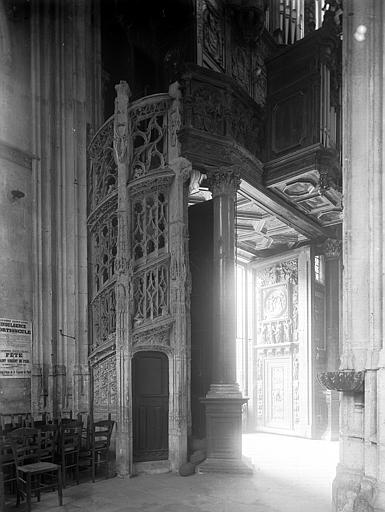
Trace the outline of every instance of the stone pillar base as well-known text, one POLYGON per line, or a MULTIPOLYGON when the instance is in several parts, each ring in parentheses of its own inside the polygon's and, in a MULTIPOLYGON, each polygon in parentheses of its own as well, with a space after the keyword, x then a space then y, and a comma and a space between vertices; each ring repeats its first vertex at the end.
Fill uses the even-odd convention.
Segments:
POLYGON ((210 397, 200 400, 205 404, 206 410, 207 453, 207 459, 199 466, 198 471, 201 473, 213 472, 243 474, 252 474, 253 470, 251 464, 242 457, 242 405, 248 400, 244 398, 223 397, 209 398, 210 397))

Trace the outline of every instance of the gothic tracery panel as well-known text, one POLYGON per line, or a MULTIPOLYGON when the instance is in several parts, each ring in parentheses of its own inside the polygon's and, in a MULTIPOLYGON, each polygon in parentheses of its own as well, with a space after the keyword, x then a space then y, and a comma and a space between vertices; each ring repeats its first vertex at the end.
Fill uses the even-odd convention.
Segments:
POLYGON ((166 100, 147 103, 138 106, 130 112, 131 132, 133 151, 131 166, 133 178, 138 178, 145 175, 151 171, 161 168, 164 168, 167 161, 167 115, 169 102, 166 100))
POLYGON ((167 243, 168 217, 168 203, 166 193, 155 190, 153 193, 138 197, 133 202, 132 214, 133 218, 133 230, 132 234, 133 244, 133 254, 136 261, 152 256, 156 256, 165 251, 167 243))
POLYGON ((97 133, 91 143, 89 150, 91 162, 88 184, 89 204, 89 210, 92 211, 108 196, 117 188, 117 168, 113 151, 113 118, 110 118, 97 133))
POLYGON ((93 233, 93 237, 94 277, 94 289, 97 294, 110 280, 114 278, 115 272, 115 262, 117 250, 117 236, 118 224, 117 215, 114 213, 102 221, 101 221, 95 233, 93 233))
POLYGON ((169 313, 169 276, 168 263, 160 263, 151 267, 145 269, 137 273, 134 278, 134 327, 138 327, 144 322, 153 320, 160 317, 165 316, 169 313))

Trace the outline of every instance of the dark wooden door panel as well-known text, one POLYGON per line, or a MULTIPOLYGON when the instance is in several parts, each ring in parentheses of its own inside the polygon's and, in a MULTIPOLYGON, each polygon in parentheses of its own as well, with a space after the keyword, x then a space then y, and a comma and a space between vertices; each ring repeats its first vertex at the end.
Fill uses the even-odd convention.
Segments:
POLYGON ((168 458, 168 359, 166 355, 158 352, 144 352, 136 355, 133 361, 133 411, 134 439, 133 445, 135 461, 163 460, 168 458))

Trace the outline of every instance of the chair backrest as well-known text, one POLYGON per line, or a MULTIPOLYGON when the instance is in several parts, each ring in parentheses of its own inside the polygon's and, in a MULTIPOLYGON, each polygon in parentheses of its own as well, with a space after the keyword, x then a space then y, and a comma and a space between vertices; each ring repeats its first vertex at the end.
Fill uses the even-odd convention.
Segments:
POLYGON ((53 462, 55 453, 57 451, 58 433, 58 429, 57 425, 51 424, 44 424, 39 427, 40 433, 40 456, 41 460, 53 462))
POLYGON ((60 446, 60 450, 62 453, 66 451, 71 450, 76 451, 80 449, 81 442, 82 426, 82 422, 77 420, 67 420, 67 421, 60 423, 59 430, 60 446))
POLYGON ((106 420, 102 420, 95 422, 91 423, 91 446, 93 445, 99 448, 109 448, 112 433, 115 422, 110 419, 106 420))
POLYGON ((25 413, 0 414, 0 426, 2 434, 6 434, 11 431, 19 428, 26 427, 33 427, 33 418, 30 412, 25 413))
POLYGON ((37 429, 26 427, 21 427, 23 428, 16 429, 8 433, 8 439, 11 443, 16 466, 20 466, 31 463, 40 461, 40 455, 41 435, 39 430, 37 429))

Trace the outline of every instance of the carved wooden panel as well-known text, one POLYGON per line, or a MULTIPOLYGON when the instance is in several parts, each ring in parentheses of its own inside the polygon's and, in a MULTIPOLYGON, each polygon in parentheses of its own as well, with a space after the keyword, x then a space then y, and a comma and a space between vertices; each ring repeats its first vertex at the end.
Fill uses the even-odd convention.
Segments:
POLYGON ((117 388, 116 375, 116 359, 114 354, 93 365, 93 393, 94 407, 97 409, 101 408, 109 410, 114 410, 116 403, 116 392, 117 388))
POLYGON ((306 142, 311 143, 309 139, 309 126, 307 122, 306 97, 304 91, 300 90, 295 93, 281 99, 276 102, 272 108, 271 124, 272 128, 272 134, 271 138, 273 155, 277 156, 283 152, 300 147, 306 142))
POLYGON ((258 327, 257 344, 262 345, 279 344, 284 343, 297 342, 298 338, 298 266, 297 258, 289 261, 277 264, 259 271, 256 276, 258 319, 258 327))
POLYGON ((192 121, 195 128, 214 135, 225 135, 225 118, 224 114, 225 110, 225 100, 224 91, 209 85, 196 83, 192 90, 192 121))
POLYGON ((272 264, 257 270, 255 275, 256 293, 256 313, 257 321, 256 330, 255 363, 254 377, 255 381, 255 402, 257 427, 277 429, 293 429, 295 424, 299 421, 299 377, 298 354, 298 259, 296 256, 290 259, 272 264))
MULTIPOLYGON (((185 74, 183 78, 183 99, 184 103, 182 133, 181 139, 183 152, 187 129, 194 128, 193 136, 197 136, 195 130, 199 130, 204 140, 199 143, 197 151, 206 153, 205 147, 214 140, 217 144, 224 143, 229 147, 220 150, 222 158, 226 156, 231 157, 231 151, 234 151, 233 144, 227 138, 233 139, 253 155, 260 155, 263 142, 263 114, 262 110, 235 81, 219 73, 207 70, 199 69, 192 66, 192 71, 185 74), (216 141, 212 136, 219 137, 216 141)), ((208 158, 212 157, 210 148, 208 158)))
POLYGON ((292 398, 291 375, 291 357, 280 357, 272 359, 267 358, 265 362, 266 368, 266 389, 265 393, 266 403, 266 426, 276 428, 291 429, 292 425, 292 398))
POLYGON ((219 70, 223 70, 225 65, 224 25, 223 13, 221 12, 220 7, 215 1, 203 0, 202 3, 203 30, 202 34, 203 38, 203 45, 204 59, 207 65, 213 69, 219 70))

